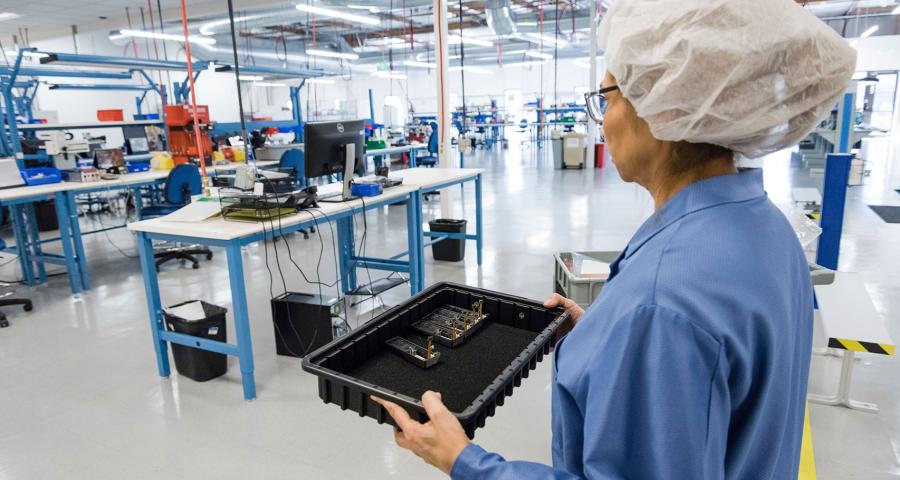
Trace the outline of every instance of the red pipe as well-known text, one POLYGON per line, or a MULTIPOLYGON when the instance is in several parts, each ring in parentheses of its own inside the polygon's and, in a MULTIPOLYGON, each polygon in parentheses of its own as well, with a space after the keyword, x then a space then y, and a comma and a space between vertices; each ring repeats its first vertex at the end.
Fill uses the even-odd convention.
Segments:
POLYGON ((195 137, 198 155, 200 162, 202 176, 204 179, 204 188, 207 183, 207 174, 205 165, 205 161, 200 132, 199 117, 196 100, 195 88, 191 54, 187 21, 185 0, 181 0, 181 8, 183 32, 187 59, 187 70, 191 96, 191 103, 195 137))

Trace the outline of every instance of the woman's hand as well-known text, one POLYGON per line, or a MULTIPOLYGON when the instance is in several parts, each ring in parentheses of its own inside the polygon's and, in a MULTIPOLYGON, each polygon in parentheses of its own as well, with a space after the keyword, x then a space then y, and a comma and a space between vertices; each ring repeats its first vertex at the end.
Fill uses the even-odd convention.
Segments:
POLYGON ((557 333, 556 338, 559 339, 569 333, 575 326, 580 319, 584 312, 584 310, 575 302, 559 294, 555 293, 545 302, 543 307, 550 308, 563 307, 569 314, 569 318, 567 322, 561 326, 557 333))
POLYGON ((395 431, 395 440, 398 446, 409 450, 429 464, 434 466, 449 475, 455 461, 465 447, 470 443, 462 426, 456 418, 441 401, 441 394, 427 390, 422 397, 422 402, 430 421, 424 424, 417 422, 410 417, 403 407, 391 402, 372 396, 371 399, 383 406, 391 416, 400 430, 395 431))

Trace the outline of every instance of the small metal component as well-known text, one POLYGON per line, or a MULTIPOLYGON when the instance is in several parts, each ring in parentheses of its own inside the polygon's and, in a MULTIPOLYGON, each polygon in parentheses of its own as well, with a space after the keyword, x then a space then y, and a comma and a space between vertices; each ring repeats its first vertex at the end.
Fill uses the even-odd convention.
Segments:
POLYGON ((427 345, 423 347, 405 338, 397 336, 387 340, 385 343, 403 356, 403 358, 421 368, 429 368, 437 364, 440 358, 440 352, 434 351, 432 340, 429 337, 427 345))

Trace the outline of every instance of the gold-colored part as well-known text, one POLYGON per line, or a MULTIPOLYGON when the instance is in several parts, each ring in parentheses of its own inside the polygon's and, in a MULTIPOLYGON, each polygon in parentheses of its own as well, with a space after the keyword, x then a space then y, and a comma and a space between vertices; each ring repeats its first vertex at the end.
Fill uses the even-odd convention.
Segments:
POLYGON ((416 352, 415 347, 410 346, 408 349, 409 354, 412 356, 416 356, 416 352))
POLYGON ((431 359, 433 356, 433 336, 429 336, 427 339, 426 352, 426 359, 431 359))
POLYGON ((209 197, 211 196, 210 187, 210 180, 208 176, 203 176, 202 178, 203 190, 203 196, 205 197, 209 197))

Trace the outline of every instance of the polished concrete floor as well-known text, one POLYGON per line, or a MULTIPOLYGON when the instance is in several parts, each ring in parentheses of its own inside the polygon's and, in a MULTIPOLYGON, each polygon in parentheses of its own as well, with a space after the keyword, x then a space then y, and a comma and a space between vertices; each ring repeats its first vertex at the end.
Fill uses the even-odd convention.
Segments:
MULTIPOLYGON (((283 288, 270 243, 268 273, 264 244, 247 246, 244 257, 251 313, 259 398, 251 402, 242 400, 238 365, 232 358, 227 376, 201 384, 174 374, 169 378, 158 377, 150 337, 143 285, 132 236, 122 229, 85 238, 94 288, 81 299, 72 299, 65 276, 53 277, 48 285, 33 289, 19 286, 15 295, 34 298, 36 310, 27 314, 7 308, 13 326, 0 330, 0 479, 252 478, 440 478, 439 473, 393 445, 391 429, 319 401, 315 378, 301 371, 299 360, 276 356, 268 299, 283 288)), ((472 242, 464 264, 426 262, 427 284, 447 279, 542 300, 551 292, 554 251, 620 249, 652 210, 651 198, 637 186, 622 183, 614 170, 559 171, 531 146, 512 143, 508 151, 482 152, 467 158, 468 165, 485 168, 485 259, 482 268, 476 267, 472 242)), ((877 415, 830 407, 810 407, 819 476, 823 479, 900 479, 900 367, 894 358, 864 356, 855 369, 854 396, 881 404, 877 415)), ((900 204, 900 196, 874 178, 867 186, 850 189, 841 269, 861 272, 878 310, 886 319, 895 338, 900 338, 900 226, 884 224, 865 203, 900 204)), ((550 363, 544 361, 477 434, 475 441, 512 459, 550 462, 550 363)), ((164 305, 197 298, 228 307, 230 298, 223 252, 197 270, 168 264, 159 275, 164 305)), ((366 221, 368 254, 392 254, 405 249, 405 216, 400 205, 369 213, 366 221)), ((308 241, 296 235, 289 239, 296 262, 311 276, 324 245, 320 277, 326 284, 335 281, 331 232, 325 228, 308 241)), ((789 201, 791 186, 817 185, 822 179, 792 166, 785 154, 770 157, 766 164, 767 189, 774 200, 789 201)), ((817 356, 813 361, 810 392, 829 392, 836 386, 839 359, 817 356)), ((471 185, 454 191, 456 215, 474 220, 474 195, 471 185)), ((283 256, 280 269, 290 290, 317 292, 283 256)), ((408 290, 399 288, 384 295, 383 301, 393 305, 407 297, 408 290)), ((14 280, 19 274, 14 261, 0 268, 0 280, 14 280)), ((106 215, 87 218, 84 223, 111 224, 121 219, 106 215)), ((428 218, 438 215, 437 200, 426 205, 428 218)), ((0 264, 14 258, 3 254, 0 264)))

